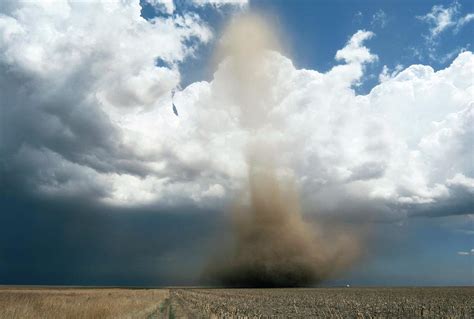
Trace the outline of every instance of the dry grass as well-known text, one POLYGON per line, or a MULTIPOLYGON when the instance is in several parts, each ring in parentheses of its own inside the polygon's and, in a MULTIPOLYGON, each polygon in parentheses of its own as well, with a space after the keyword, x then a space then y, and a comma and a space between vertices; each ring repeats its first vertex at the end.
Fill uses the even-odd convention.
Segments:
POLYGON ((0 318, 113 318, 146 318, 155 313, 157 318, 160 313, 160 307, 168 297, 169 292, 165 289, 143 289, 139 290, 125 289, 57 289, 49 288, 43 289, 5 288, 0 290, 0 318))

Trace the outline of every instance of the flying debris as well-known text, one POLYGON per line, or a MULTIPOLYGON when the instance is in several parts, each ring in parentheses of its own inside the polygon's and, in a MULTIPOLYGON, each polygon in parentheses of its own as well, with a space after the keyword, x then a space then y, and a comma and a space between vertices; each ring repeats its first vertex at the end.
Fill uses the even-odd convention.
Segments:
POLYGON ((173 111, 176 116, 179 116, 178 113, 177 109, 174 103, 172 103, 172 107, 173 111))
POLYGON ((178 116, 179 116, 178 112, 173 100, 175 92, 175 90, 172 90, 172 98, 171 96, 172 104, 172 109, 175 115, 178 116))

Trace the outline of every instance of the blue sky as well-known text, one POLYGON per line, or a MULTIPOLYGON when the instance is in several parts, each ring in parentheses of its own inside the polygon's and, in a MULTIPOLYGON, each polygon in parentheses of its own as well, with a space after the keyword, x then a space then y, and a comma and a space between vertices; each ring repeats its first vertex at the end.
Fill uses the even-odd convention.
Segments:
MULTIPOLYGON (((368 44, 372 51, 379 56, 378 62, 372 66, 369 72, 378 75, 386 64, 391 70, 398 65, 428 64, 437 69, 442 68, 451 63, 453 59, 460 50, 471 48, 473 38, 472 25, 464 27, 455 35, 452 29, 442 32, 433 45, 424 38, 429 34, 429 25, 418 18, 430 12, 433 5, 441 5, 447 7, 453 6, 453 2, 449 1, 432 2, 428 1, 301 1, 289 2, 284 1, 255 1, 253 6, 265 12, 275 12, 282 27, 289 35, 295 63, 299 67, 327 71, 334 63, 334 54, 356 30, 361 29, 373 31, 376 35, 368 44), (432 47, 434 51, 434 58, 429 57, 432 47)), ((459 16, 464 16, 473 10, 472 1, 459 2, 459 16)), ((366 92, 372 88, 378 79, 368 77, 361 88, 361 92, 366 92)))
MULTIPOLYGON (((378 82, 378 76, 384 65, 393 70, 397 65, 406 66, 414 64, 428 64, 437 70, 448 66, 461 50, 472 50, 473 40, 472 24, 467 24, 457 30, 455 26, 448 27, 432 40, 429 40, 431 24, 420 18, 431 12, 433 6, 442 6, 446 9, 457 8, 452 20, 463 18, 474 10, 472 1, 409 1, 405 0, 371 1, 338 0, 332 1, 324 1, 299 0, 295 1, 279 0, 254 0, 249 3, 250 9, 269 16, 282 31, 284 41, 287 42, 289 53, 297 67, 325 71, 331 68, 335 63, 334 57, 337 50, 343 47, 351 35, 361 28, 375 33, 375 37, 370 40, 369 48, 380 57, 376 64, 369 66, 369 71, 358 91, 365 94, 378 82)), ((184 72, 183 85, 202 79, 208 80, 212 74, 206 66, 212 49, 211 45, 202 47, 195 58, 184 62, 182 66, 184 72)), ((197 10, 217 33, 234 12, 231 8, 225 7, 217 11, 211 7, 204 7, 197 10)), ((143 16, 147 18, 164 15, 148 4, 144 3, 143 16)), ((176 3, 177 12, 189 10, 189 5, 186 1, 176 3)))
MULTIPOLYGON (((137 285, 199 285, 201 272, 218 245, 229 240, 232 229, 229 207, 247 193, 252 153, 264 169, 274 169, 280 181, 292 180, 298 189, 303 215, 309 220, 336 220, 349 227, 366 232, 353 268, 321 283, 325 285, 474 285, 474 244, 473 49, 474 3, 470 1, 329 1, 252 0, 248 1, 204 0, 135 0, 101 3, 60 0, 51 2, 0 2, 0 189, 0 245, 0 284, 137 285), (280 52, 270 49, 268 29, 282 41, 280 52), (265 19, 244 20, 249 11, 265 19), (216 64, 215 57, 220 54, 226 58, 216 64), (177 106, 179 117, 172 112, 172 105, 177 106)), ((342 259, 352 253, 347 247, 327 245, 342 252, 342 259)), ((324 229, 326 236, 345 237, 332 229, 324 229)))

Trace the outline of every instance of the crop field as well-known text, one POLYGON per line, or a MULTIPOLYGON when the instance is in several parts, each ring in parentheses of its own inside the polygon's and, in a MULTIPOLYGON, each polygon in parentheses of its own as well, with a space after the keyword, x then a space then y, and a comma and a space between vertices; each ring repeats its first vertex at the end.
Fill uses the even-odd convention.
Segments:
POLYGON ((14 289, 10 288, 0 289, 0 318, 180 318, 474 318, 474 287, 454 288, 324 288, 292 289, 139 289, 14 289))
POLYGON ((169 293, 167 289, 103 289, 47 288, 43 289, 37 288, 32 289, 20 288, 0 288, 0 318, 6 318, 10 319, 19 318, 103 318, 147 318, 156 314, 165 314, 165 309, 160 309, 169 293))
POLYGON ((177 315, 184 317, 192 317, 237 318, 265 318, 269 317, 286 318, 384 318, 474 318, 474 287, 469 288, 326 288, 304 289, 184 289, 170 291, 171 301, 177 315))

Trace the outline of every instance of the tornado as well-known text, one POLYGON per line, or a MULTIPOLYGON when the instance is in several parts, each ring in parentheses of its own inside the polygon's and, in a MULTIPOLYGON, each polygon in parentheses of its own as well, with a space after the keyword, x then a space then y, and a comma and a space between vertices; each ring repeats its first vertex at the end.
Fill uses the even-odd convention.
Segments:
POLYGON ((228 287, 299 287, 310 286, 336 275, 349 268, 361 256, 362 238, 355 231, 336 223, 324 223, 315 219, 305 220, 301 205, 297 184, 292 176, 282 176, 281 171, 291 171, 291 167, 284 167, 284 163, 279 163, 279 144, 262 134, 267 126, 273 124, 270 116, 272 108, 272 79, 266 71, 266 60, 271 52, 281 50, 282 44, 270 22, 261 16, 253 14, 243 14, 232 21, 221 37, 216 54, 220 63, 228 63, 231 69, 230 88, 229 92, 240 109, 239 120, 241 128, 250 132, 245 157, 247 161, 247 179, 242 189, 230 207, 231 228, 230 241, 216 248, 219 253, 211 257, 203 276, 213 284, 228 287))

